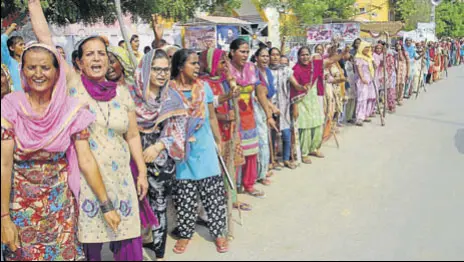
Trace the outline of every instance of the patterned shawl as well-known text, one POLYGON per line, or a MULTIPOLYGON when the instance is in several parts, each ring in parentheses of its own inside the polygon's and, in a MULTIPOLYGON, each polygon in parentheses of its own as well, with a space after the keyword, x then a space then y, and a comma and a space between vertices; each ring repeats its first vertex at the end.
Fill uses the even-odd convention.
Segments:
POLYGON ((163 131, 160 139, 164 144, 171 158, 177 161, 184 161, 188 158, 190 151, 190 142, 195 141, 194 133, 204 124, 206 111, 205 100, 204 81, 198 80, 193 86, 191 90, 189 90, 179 87, 175 81, 171 81, 167 87, 162 91, 161 100, 161 105, 160 114, 156 122, 156 127, 164 122, 163 131), (172 115, 176 110, 174 107, 182 107, 182 114, 172 115), (191 91, 191 99, 188 100, 184 92, 191 91))
POLYGON ((232 63, 229 67, 231 74, 236 80, 237 84, 242 87, 246 87, 251 85, 254 87, 258 86, 261 83, 258 77, 257 70, 256 66, 253 63, 247 62, 244 66, 241 73, 232 63))
POLYGON ((222 83, 225 79, 226 81, 226 77, 223 73, 220 77, 216 76, 217 70, 222 57, 226 55, 226 52, 220 49, 211 48, 207 50, 202 52, 200 56, 202 60, 202 65, 204 66, 204 70, 203 71, 208 74, 209 81, 210 80, 216 82, 220 82, 222 83))
MULTIPOLYGON (((66 152, 69 175, 68 180, 69 186, 78 201, 79 197, 80 183, 80 173, 77 156, 71 136, 86 129, 95 119, 94 115, 86 109, 86 105, 80 103, 78 99, 71 98, 67 94, 65 67, 65 62, 57 52, 55 48, 40 44, 33 44, 27 48, 40 47, 48 50, 53 53, 59 62, 59 77, 54 86, 50 103, 43 115, 39 115, 33 110, 27 97, 27 92, 15 92, 8 95, 2 100, 1 112, 2 120, 2 127, 6 119, 5 126, 11 125, 14 130, 16 146, 25 152, 31 153, 43 150, 50 152, 66 152)), ((30 90, 24 74, 21 70, 22 79, 24 90, 30 90)))
MULTIPOLYGON (((136 84, 129 86, 130 93, 136 105, 137 122, 140 131, 146 132, 150 132, 154 130, 156 122, 161 122, 170 117, 184 115, 188 115, 181 97, 174 95, 170 95, 171 100, 165 101, 163 111, 161 113, 161 105, 159 100, 149 99, 149 93, 152 62, 155 56, 157 50, 152 50, 144 56, 140 62, 136 70, 136 84), (162 119, 159 119, 161 115, 162 119)), ((161 91, 162 93, 167 87, 163 87, 161 91)), ((168 94, 172 92, 172 90, 166 90, 168 94)))

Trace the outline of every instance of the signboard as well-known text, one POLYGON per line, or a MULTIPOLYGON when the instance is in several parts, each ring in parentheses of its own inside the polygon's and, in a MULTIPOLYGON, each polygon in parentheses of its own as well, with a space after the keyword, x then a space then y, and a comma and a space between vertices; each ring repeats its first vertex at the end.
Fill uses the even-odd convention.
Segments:
POLYGON ((218 25, 217 28, 217 47, 225 51, 229 51, 230 47, 230 45, 234 40, 238 38, 239 34, 239 28, 236 26, 218 25))
POLYGON ((240 38, 246 41, 247 41, 247 42, 251 47, 252 37, 249 35, 241 35, 237 38, 240 38))
POLYGON ((429 40, 436 41, 435 30, 436 26, 435 23, 431 22, 432 23, 417 23, 417 27, 416 32, 417 30, 417 36, 418 40, 425 41, 426 39, 429 40))
POLYGON ((210 48, 214 48, 216 45, 216 30, 215 26, 203 26, 193 27, 194 26, 185 28, 184 41, 184 48, 191 49, 199 51, 202 50, 206 50, 210 48))
POLYGON ((336 24, 326 24, 310 26, 307 30, 307 41, 309 44, 313 44, 329 42, 333 39, 341 39, 346 42, 352 42, 360 36, 360 27, 359 23, 338 23, 336 24))

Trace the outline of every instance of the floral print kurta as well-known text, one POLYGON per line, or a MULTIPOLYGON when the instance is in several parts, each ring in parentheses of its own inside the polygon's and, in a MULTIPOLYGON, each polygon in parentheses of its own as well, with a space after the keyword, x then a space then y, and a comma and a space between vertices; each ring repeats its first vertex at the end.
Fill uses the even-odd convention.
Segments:
MULTIPOLYGON (((84 256, 83 249, 77 238, 78 223, 77 219, 78 209, 77 203, 68 185, 68 164, 65 152, 48 152, 43 150, 31 153, 25 152, 15 146, 14 153, 14 159, 11 196, 10 203, 10 213, 12 221, 17 227, 22 248, 13 253, 8 249, 3 250, 6 261, 45 261, 67 261, 82 260, 84 256)), ((1 140, 14 140, 15 132, 2 119, 1 140)), ((90 134, 85 130, 73 136, 73 140, 87 140, 90 134)))
POLYGON ((136 189, 130 167, 130 151, 129 146, 124 137, 129 128, 129 122, 128 113, 135 110, 135 105, 126 86, 117 86, 117 96, 108 102, 99 102, 90 97, 79 78, 71 80, 69 91, 71 96, 77 96, 81 101, 89 104, 90 111, 96 116, 96 122, 89 127, 90 135, 89 143, 100 170, 109 197, 122 220, 116 233, 114 233, 104 220, 100 207, 100 203, 85 179, 81 176, 81 182, 79 228, 79 240, 83 243, 101 243, 131 239, 141 236, 139 205, 136 189))

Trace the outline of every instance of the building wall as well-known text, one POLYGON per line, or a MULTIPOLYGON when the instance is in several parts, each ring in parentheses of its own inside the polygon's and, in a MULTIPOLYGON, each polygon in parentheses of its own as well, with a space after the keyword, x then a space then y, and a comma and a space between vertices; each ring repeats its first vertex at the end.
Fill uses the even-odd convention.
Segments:
POLYGON ((364 21, 373 21, 382 22, 389 21, 390 7, 390 0, 356 0, 356 7, 359 14, 356 19, 364 21))

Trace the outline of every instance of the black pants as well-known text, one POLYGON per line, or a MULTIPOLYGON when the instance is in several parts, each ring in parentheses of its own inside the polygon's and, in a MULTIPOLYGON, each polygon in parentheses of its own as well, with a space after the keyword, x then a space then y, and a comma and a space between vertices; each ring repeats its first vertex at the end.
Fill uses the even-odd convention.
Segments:
POLYGON ((227 211, 224 182, 222 176, 216 176, 200 180, 175 180, 173 188, 173 200, 176 208, 179 233, 180 237, 184 239, 191 239, 195 231, 195 227, 197 218, 198 201, 198 196, 205 209, 208 219, 207 223, 209 228, 210 233, 216 240, 216 238, 225 236, 226 230, 226 219, 227 211))
POLYGON ((428 75, 427 73, 426 82, 426 83, 430 84, 431 82, 432 76, 433 75, 429 73, 428 75))
MULTIPOLYGON (((143 245, 153 250, 159 259, 164 258, 166 248, 168 229, 167 206, 167 198, 171 193, 173 184, 175 177, 175 162, 169 158, 163 166, 158 166, 153 163, 147 164, 148 181, 149 185, 148 194, 147 196, 151 207, 159 222, 159 227, 152 227, 153 245, 148 246, 143 245)), ((155 133, 148 134, 144 133, 140 133, 143 147, 144 150, 152 145, 157 141, 159 134, 155 133)))
POLYGON ((153 227, 153 243, 154 251, 157 258, 164 258, 165 254, 167 239, 168 224, 167 211, 167 198, 171 192, 172 186, 172 180, 163 180, 159 181, 155 178, 151 176, 148 177, 149 187, 149 199, 150 205, 154 212, 159 222, 159 227, 153 227))

